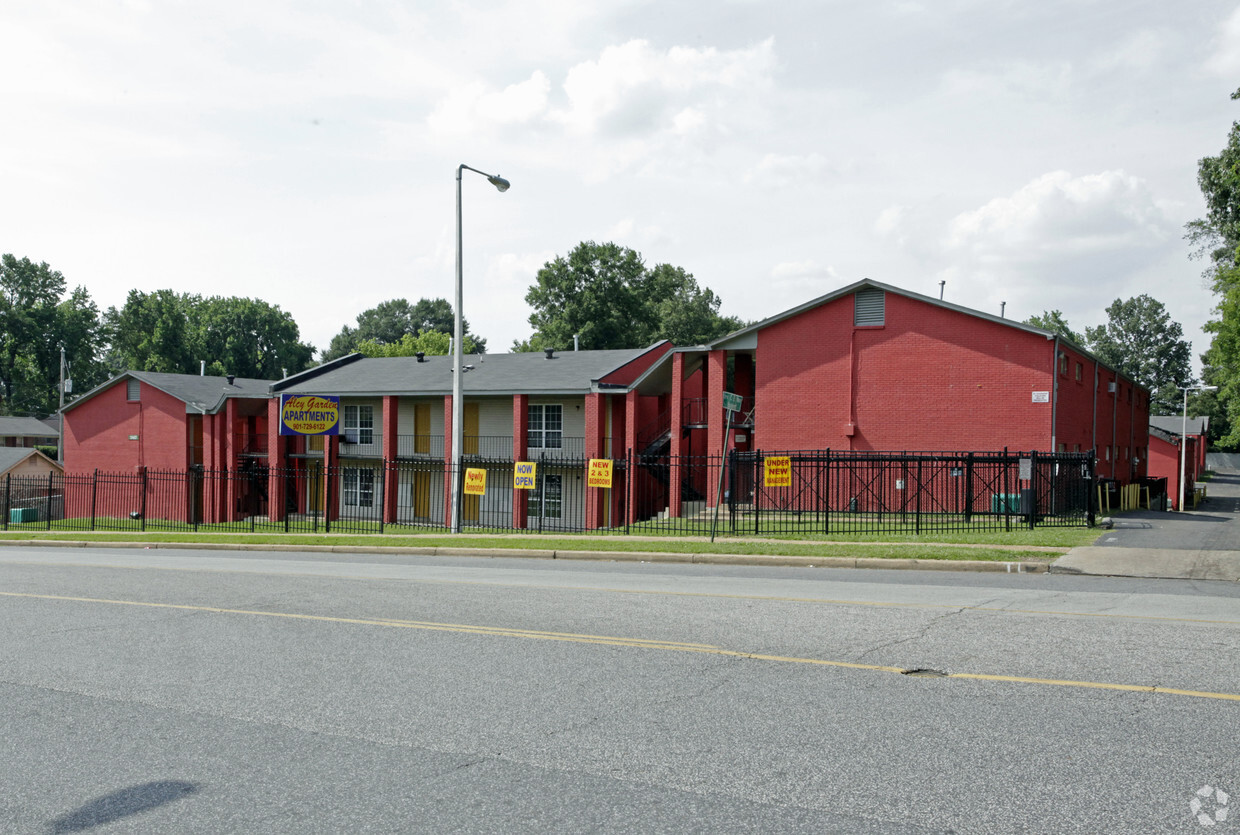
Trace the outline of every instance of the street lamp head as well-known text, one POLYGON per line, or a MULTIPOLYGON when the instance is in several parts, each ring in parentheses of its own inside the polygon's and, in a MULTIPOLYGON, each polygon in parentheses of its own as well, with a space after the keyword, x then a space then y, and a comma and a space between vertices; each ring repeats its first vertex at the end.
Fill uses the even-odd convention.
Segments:
POLYGON ((487 178, 489 182, 497 188, 501 193, 507 191, 510 187, 510 182, 506 179, 499 176, 488 176, 487 178))

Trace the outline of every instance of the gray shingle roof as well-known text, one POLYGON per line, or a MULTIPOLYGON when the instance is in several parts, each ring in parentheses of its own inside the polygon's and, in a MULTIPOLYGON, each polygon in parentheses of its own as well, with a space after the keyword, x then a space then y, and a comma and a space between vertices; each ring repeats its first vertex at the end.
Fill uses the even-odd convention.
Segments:
MULTIPOLYGON (((1183 416, 1150 416, 1150 426, 1179 437, 1185 422, 1183 416)), ((1209 418, 1204 416, 1198 417, 1188 416, 1186 432, 1189 435, 1200 435, 1207 433, 1209 418)))
POLYGON ((56 428, 51 428, 41 420, 33 417, 15 417, 5 416, 0 418, 0 437, 45 437, 56 438, 58 434, 56 428))
POLYGON ((132 377, 186 403, 186 411, 192 413, 203 411, 210 413, 216 411, 228 397, 263 398, 270 397, 269 389, 274 381, 270 380, 236 377, 231 385, 226 377, 129 370, 107 381, 66 406, 64 411, 69 411, 123 380, 132 377))
MULTIPOLYGON (((551 360, 541 352, 470 355, 464 357, 463 390, 475 394, 585 394, 590 392, 592 383, 652 349, 637 349, 557 352, 551 360)), ((297 380, 279 384, 274 388, 281 393, 364 396, 395 395, 449 395, 452 390, 452 356, 428 356, 420 364, 415 357, 363 358, 325 370, 319 374, 305 373, 297 380)))
POLYGON ((33 448, 7 447, 0 447, 0 474, 5 473, 22 462, 27 458, 33 455, 37 455, 43 457, 41 453, 33 448))

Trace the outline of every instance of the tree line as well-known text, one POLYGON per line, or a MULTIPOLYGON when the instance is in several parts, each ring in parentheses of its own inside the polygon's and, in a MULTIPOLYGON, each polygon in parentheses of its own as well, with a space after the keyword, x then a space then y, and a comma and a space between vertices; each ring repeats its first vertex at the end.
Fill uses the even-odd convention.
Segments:
MULTIPOLYGON (((61 347, 65 354, 73 392, 82 393, 126 370, 198 374, 204 367, 207 374, 275 380, 304 370, 314 363, 316 348, 301 340, 299 327, 287 311, 258 299, 179 293, 172 290, 130 291, 123 306, 101 311, 83 286, 68 290, 65 277, 47 264, 7 254, 0 257, 0 414, 43 416, 58 408, 61 347)), ((525 299, 535 309, 529 320, 535 331, 526 339, 513 343, 513 351, 572 348, 574 334, 582 349, 643 347, 664 338, 683 345, 708 341, 743 326, 742 320, 718 315, 721 299, 682 268, 662 263, 648 269, 638 252, 612 243, 583 242, 566 257, 558 257, 541 268, 525 299)), ((357 352, 370 356, 447 355, 454 327, 454 311, 447 299, 390 299, 358 314, 355 325, 345 325, 321 353, 320 362, 357 352)), ((486 352, 487 341, 463 323, 465 352, 486 352)))
MULTIPOLYGON (((82 393, 125 369, 197 374, 203 361, 209 374, 276 379, 305 370, 314 362, 316 348, 300 339, 299 327, 288 312, 258 299, 198 295, 167 290, 129 292, 125 305, 101 312, 82 286, 69 291, 64 277, 46 264, 4 254, 0 268, 0 414, 49 414, 57 408, 60 346, 64 345, 75 392, 82 393)), ((678 345, 705 344, 747 325, 743 319, 720 315, 721 298, 680 267, 665 263, 647 266, 640 253, 612 242, 586 241, 541 267, 526 295, 532 334, 511 344, 511 351, 642 348, 665 338, 678 345)), ((1193 413, 1212 416, 1216 438, 1224 448, 1240 448, 1240 356, 1240 182, 1231 171, 1240 170, 1240 126, 1233 126, 1231 142, 1222 156, 1201 161, 1201 184, 1211 210, 1207 218, 1190 224, 1189 237, 1208 253, 1216 292, 1221 296, 1216 318, 1206 326, 1215 338, 1204 357, 1206 382, 1220 387, 1218 393, 1196 393, 1190 401, 1193 413)), ((1150 390, 1152 414, 1179 414, 1183 385, 1193 385, 1190 347, 1160 301, 1144 294, 1106 307, 1107 323, 1075 332, 1058 309, 1027 319, 1027 323, 1058 332, 1150 390)), ((323 362, 357 352, 373 357, 449 354, 455 314, 447 299, 389 299, 359 314, 354 325, 345 325, 319 357, 323 362)), ((485 353, 488 341, 464 323, 464 351, 485 353)))

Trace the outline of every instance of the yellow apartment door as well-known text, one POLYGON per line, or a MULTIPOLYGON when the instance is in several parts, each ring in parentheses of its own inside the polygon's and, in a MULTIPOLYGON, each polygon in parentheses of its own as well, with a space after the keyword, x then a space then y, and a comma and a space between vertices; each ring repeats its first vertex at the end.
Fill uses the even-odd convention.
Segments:
POLYGON ((430 441, 430 403, 417 403, 414 408, 414 454, 429 454, 431 450, 430 441))
POLYGON ((430 498, 430 471, 414 471, 412 482, 412 500, 415 518, 429 518, 430 498))
POLYGON ((479 447, 478 437, 479 433, 479 403, 466 403, 464 408, 463 429, 463 455, 477 455, 479 447))

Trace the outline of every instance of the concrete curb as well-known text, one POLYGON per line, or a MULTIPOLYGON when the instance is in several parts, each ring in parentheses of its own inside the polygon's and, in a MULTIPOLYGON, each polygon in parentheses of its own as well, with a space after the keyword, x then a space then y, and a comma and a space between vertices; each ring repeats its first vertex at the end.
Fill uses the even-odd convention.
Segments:
POLYGON ((1003 561, 939 560, 907 558, 840 557, 746 554, 677 553, 671 552, 550 550, 540 549, 492 549, 449 547, 308 545, 214 543, 168 543, 60 541, 40 539, 36 540, 0 540, 0 546, 75 547, 156 550, 198 550, 292 552, 498 558, 561 559, 568 560, 756 566, 801 567, 1018 573, 1022 574, 1043 573, 1053 570, 1049 561, 1028 560, 1003 561))

